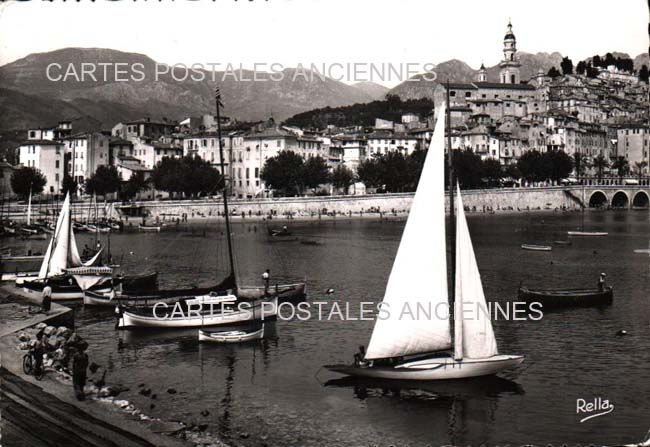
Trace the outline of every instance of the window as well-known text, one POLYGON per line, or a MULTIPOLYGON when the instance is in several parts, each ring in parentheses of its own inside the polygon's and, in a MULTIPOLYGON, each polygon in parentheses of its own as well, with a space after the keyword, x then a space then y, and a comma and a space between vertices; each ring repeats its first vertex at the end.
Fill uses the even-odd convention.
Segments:
MULTIPOLYGON (((259 168, 255 168, 254 174, 255 172, 255 177, 258 178, 259 176, 259 168)), ((646 142, 647 144, 647 141, 646 142)))
POLYGON ((455 97, 456 95, 456 91, 450 91, 449 96, 451 97, 455 97))
MULTIPOLYGON (((58 169, 59 169, 60 165, 60 161, 58 160, 56 160, 55 163, 55 168, 58 169)), ((58 177, 58 174, 57 175, 58 177)))
POLYGON ((59 182, 59 175, 57 172, 55 175, 55 181, 58 182, 59 182))
POLYGON ((246 179, 248 179, 249 178, 250 170, 247 166, 246 171, 246 179))
POLYGON ((465 95, 466 99, 467 98, 471 97, 471 92, 466 92, 465 95))

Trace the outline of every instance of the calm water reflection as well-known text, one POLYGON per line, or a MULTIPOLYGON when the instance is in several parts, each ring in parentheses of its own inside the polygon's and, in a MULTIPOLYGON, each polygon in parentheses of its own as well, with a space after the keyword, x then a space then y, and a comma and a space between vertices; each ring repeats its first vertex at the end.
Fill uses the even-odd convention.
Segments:
MULTIPOLYGON (((551 253, 521 251, 521 243, 547 243, 566 238, 566 230, 580 226, 579 214, 544 214, 500 216, 468 216, 487 299, 498 301, 514 300, 520 280, 529 286, 563 287, 593 286, 603 270, 616 291, 613 306, 566 310, 546 314, 542 321, 496 321, 495 330, 501 352, 526 354, 527 360, 519 369, 491 378, 459 383, 411 384, 349 381, 320 369, 325 364, 350 360, 358 345, 368 342, 373 323, 368 321, 277 321, 272 338, 252 345, 229 346, 198 345, 195 331, 144 333, 114 332, 110 313, 80 308, 78 315, 82 335, 90 339, 92 360, 109 368, 109 380, 133 386, 126 397, 152 416, 209 423, 209 430, 250 445, 372 445, 509 444, 584 443, 610 444, 639 441, 650 427, 650 307, 648 301, 649 258, 632 250, 647 247, 650 226, 646 212, 591 212, 585 218, 585 227, 610 231, 607 238, 574 239, 571 247, 556 246, 551 253), (608 398, 616 407, 612 413, 581 424, 576 413, 576 399, 608 398), (143 382, 157 394, 154 409, 149 409, 152 399, 137 394, 136 384, 143 382), (616 337, 618 329, 628 330, 628 337, 616 337), (239 439, 239 432, 251 433, 248 439, 239 439), (172 396, 164 391, 172 387, 179 391, 172 396)), ((291 225, 297 233, 321 245, 302 245, 298 243, 267 244, 264 227, 259 224, 235 226, 238 268, 245 283, 255 284, 267 266, 275 279, 300 279, 307 275, 309 300, 351 302, 381 299, 404 222, 349 222, 342 220, 332 224, 307 223, 291 225), (329 288, 335 289, 334 296, 324 293, 329 288)), ((133 271, 159 269, 164 285, 208 284, 214 280, 215 269, 224 271, 222 229, 211 224, 194 231, 115 235, 110 242, 121 263, 133 271)))

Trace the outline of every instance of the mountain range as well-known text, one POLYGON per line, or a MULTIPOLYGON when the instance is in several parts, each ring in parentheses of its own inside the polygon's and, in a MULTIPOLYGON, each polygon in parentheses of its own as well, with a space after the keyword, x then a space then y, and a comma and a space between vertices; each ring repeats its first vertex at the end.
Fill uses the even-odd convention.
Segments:
MULTIPOLYGON (((203 74, 203 80, 182 79, 184 72, 177 73, 175 77, 168 73, 156 76, 157 63, 145 55, 98 48, 67 48, 49 52, 32 54, 0 67, 0 129, 22 129, 38 126, 50 126, 62 119, 73 120, 73 127, 79 130, 94 130, 111 128, 117 122, 145 117, 177 119, 214 112, 214 90, 218 82, 221 91, 225 115, 243 121, 256 121, 273 117, 278 122, 301 112, 324 107, 335 107, 368 102, 383 98, 387 93, 399 95, 403 99, 431 97, 436 82, 468 82, 476 79, 478 71, 458 59, 436 65, 437 81, 433 82, 405 81, 390 90, 374 82, 361 82, 350 85, 297 68, 286 68, 280 74, 256 73, 264 82, 250 82, 254 75, 252 71, 242 70, 235 75, 219 71, 196 70, 197 76, 203 74), (47 67, 53 63, 59 64, 51 74, 63 75, 71 63, 76 68, 76 76, 65 80, 52 81, 46 75, 47 67), (89 75, 79 80, 81 63, 106 64, 106 77, 101 69, 95 73, 95 81, 89 75), (118 63, 125 67, 137 67, 142 75, 127 70, 126 77, 134 76, 133 80, 120 82, 124 76, 114 70, 118 63)), ((556 52, 531 54, 520 52, 523 79, 530 77, 540 69, 546 71, 553 66, 559 67, 562 55, 556 52)), ((487 69, 489 80, 497 81, 499 68, 495 65, 487 69)), ((638 66, 649 61, 645 53, 637 57, 638 66)))

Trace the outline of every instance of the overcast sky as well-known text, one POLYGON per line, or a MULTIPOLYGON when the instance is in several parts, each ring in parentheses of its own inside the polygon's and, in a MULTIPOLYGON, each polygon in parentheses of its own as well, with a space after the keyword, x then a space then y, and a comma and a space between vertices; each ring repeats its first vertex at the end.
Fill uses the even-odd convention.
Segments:
POLYGON ((646 0, 546 0, 539 1, 507 0, 466 0, 444 1, 416 0, 211 0, 115 1, 99 0, 95 2, 5 2, 0 5, 0 66, 35 52, 44 52, 66 47, 101 47, 146 54, 160 63, 242 63, 249 67, 254 63, 279 63, 286 67, 314 63, 438 63, 452 58, 461 59, 477 69, 483 60, 487 66, 495 64, 502 58, 502 40, 510 17, 518 43, 518 49, 525 52, 558 51, 576 61, 595 54, 614 50, 626 52, 634 57, 648 49, 648 5, 646 0))

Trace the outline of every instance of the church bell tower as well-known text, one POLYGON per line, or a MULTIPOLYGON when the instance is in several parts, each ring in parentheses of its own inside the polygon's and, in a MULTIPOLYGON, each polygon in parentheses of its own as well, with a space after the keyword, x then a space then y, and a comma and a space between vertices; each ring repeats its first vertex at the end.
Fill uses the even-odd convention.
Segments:
POLYGON ((500 63, 500 82, 507 84, 520 84, 520 68, 521 64, 516 56, 516 39, 512 29, 512 25, 509 21, 506 34, 504 38, 504 47, 503 51, 504 55, 504 59, 500 63))

